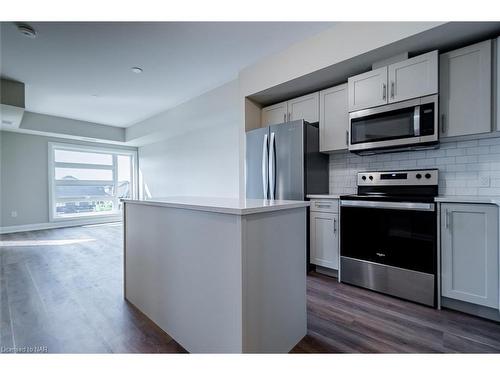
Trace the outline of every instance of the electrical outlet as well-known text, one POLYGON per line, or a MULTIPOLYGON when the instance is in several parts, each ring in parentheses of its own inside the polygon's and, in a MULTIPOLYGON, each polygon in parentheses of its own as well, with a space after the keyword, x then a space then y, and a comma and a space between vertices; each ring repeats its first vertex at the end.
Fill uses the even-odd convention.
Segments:
POLYGON ((490 176, 486 175, 482 175, 479 177, 479 181, 480 187, 489 187, 490 185, 490 176))
POLYGON ((17 211, 11 211, 11 217, 13 218, 17 218, 18 214, 17 211))

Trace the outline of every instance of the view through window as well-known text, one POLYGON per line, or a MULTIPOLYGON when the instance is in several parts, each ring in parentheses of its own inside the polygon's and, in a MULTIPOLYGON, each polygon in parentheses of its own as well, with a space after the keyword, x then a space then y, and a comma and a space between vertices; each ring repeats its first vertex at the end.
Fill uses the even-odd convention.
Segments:
POLYGON ((104 149, 74 145, 50 144, 51 169, 50 173, 52 217, 56 219, 119 214, 121 209, 120 198, 132 198, 134 194, 134 153, 120 150, 104 149))

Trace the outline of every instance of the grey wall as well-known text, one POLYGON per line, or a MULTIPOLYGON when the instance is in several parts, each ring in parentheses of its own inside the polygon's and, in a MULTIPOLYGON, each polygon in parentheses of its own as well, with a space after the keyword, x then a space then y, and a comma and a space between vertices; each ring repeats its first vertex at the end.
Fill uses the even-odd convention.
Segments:
POLYGON ((49 221, 48 183, 48 142, 56 142, 91 145, 105 147, 136 149, 129 147, 120 147, 58 138, 1 131, 0 138, 0 227, 34 224, 45 223, 49 221), (17 218, 11 217, 11 211, 17 211, 17 218))
POLYGON ((356 175, 357 171, 376 170, 430 168, 439 168, 439 193, 449 195, 500 195, 500 138, 486 138, 463 141, 450 141, 442 142, 439 149, 434 150, 402 152, 369 156, 358 156, 347 151, 330 155, 330 194, 352 194, 356 192, 356 175))
POLYGON ((139 147, 139 167, 144 183, 152 197, 181 196, 201 196, 238 197, 239 191, 238 178, 239 132, 238 82, 234 81, 194 99, 156 117, 155 127, 173 128, 171 134, 167 131, 156 135, 160 138, 167 138, 159 142, 139 147), (210 117, 206 112, 211 108, 210 117))
POLYGON ((20 127, 22 129, 55 134, 63 134, 72 136, 93 138, 108 141, 121 142, 125 142, 125 128, 116 127, 93 123, 65 118, 29 112, 25 112, 20 127))

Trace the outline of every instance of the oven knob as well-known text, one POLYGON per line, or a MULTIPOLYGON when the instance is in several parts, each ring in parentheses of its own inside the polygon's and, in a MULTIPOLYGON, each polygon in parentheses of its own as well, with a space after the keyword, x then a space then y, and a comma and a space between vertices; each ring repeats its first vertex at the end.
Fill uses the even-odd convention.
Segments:
POLYGON ((373 180, 373 176, 370 175, 369 178, 371 180, 373 180))
POLYGON ((366 180, 366 176, 362 176, 362 180, 366 181, 364 180, 366 180))
POLYGON ((431 178, 431 174, 430 173, 426 173, 425 176, 426 179, 430 179, 431 178))
POLYGON ((423 176, 419 173, 417 173, 416 176, 417 179, 421 179, 422 177, 423 176))

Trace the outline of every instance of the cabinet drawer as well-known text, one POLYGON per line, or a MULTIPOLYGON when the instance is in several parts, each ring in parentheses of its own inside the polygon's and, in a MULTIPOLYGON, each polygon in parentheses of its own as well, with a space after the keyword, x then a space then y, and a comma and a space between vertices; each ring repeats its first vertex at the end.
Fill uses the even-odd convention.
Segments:
POLYGON ((321 212, 325 212, 338 213, 339 207, 339 203, 338 199, 315 199, 311 201, 310 211, 321 212))

